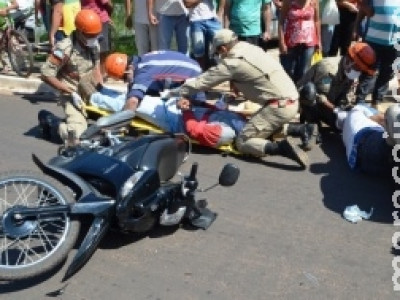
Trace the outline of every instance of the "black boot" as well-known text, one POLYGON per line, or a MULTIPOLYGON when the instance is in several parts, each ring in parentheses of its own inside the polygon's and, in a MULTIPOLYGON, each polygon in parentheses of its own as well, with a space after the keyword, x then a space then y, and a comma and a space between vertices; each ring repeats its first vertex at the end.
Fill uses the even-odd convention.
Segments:
POLYGON ((302 144, 301 143, 301 148, 306 151, 308 151, 312 149, 312 145, 317 142, 316 141, 316 137, 318 136, 318 129, 316 125, 316 124, 307 123, 305 124, 296 124, 290 123, 288 126, 287 131, 287 135, 290 136, 296 137, 300 137, 302 144))
POLYGON ((57 126, 58 122, 58 118, 52 113, 46 110, 40 110, 38 114, 38 123, 40 137, 41 137, 46 140, 51 141, 54 134, 55 126, 57 126))
POLYGON ((297 162, 301 167, 305 169, 308 167, 309 163, 308 157, 306 153, 291 140, 289 139, 285 139, 279 142, 275 142, 267 143, 265 147, 265 153, 269 155, 281 155, 297 162))

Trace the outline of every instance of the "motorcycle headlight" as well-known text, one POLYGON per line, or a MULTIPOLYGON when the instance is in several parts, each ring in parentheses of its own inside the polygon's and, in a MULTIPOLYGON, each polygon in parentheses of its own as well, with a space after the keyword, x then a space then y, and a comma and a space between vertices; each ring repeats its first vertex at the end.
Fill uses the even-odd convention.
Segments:
POLYGON ((145 171, 138 171, 126 180, 126 181, 122 187, 120 193, 121 198, 125 198, 135 185, 140 179, 143 176, 144 172, 145 171))

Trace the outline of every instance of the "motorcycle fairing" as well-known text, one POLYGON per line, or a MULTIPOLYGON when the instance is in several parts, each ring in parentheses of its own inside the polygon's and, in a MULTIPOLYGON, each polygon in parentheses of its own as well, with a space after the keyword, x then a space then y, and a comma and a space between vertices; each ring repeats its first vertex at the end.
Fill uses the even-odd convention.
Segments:
POLYGON ((161 181, 167 181, 173 177, 176 173, 181 164, 184 159, 186 151, 186 145, 183 139, 167 135, 152 135, 140 137, 140 140, 129 142, 113 154, 115 158, 127 163, 135 170, 157 170, 161 181))
POLYGON ((119 191, 122 184, 136 171, 116 158, 100 154, 94 151, 82 151, 78 153, 71 158, 61 159, 50 161, 51 166, 55 164, 63 170, 67 170, 72 173, 78 175, 82 178, 88 181, 99 179, 100 181, 110 183, 114 189, 114 194, 119 191))
POLYGON ((155 225, 156 221, 155 212, 164 204, 159 202, 164 198, 158 197, 158 191, 160 187, 160 181, 158 173, 156 170, 146 170, 143 174, 126 196, 122 199, 118 199, 116 209, 116 214, 120 227, 125 230, 129 230, 135 232, 145 232, 155 225))

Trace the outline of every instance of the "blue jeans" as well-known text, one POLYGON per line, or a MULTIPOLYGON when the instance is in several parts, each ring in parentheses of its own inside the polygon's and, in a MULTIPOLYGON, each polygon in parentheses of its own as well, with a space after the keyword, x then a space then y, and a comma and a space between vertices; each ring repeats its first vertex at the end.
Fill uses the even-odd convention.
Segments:
POLYGON ((189 22, 187 16, 184 14, 177 16, 170 16, 159 14, 159 50, 170 50, 171 46, 171 42, 173 33, 175 32, 175 38, 177 43, 178 51, 184 54, 188 54, 189 27, 189 22))
POLYGON ((356 94, 356 103, 361 103, 365 102, 366 97, 372 90, 372 104, 376 104, 382 101, 384 97, 388 90, 389 82, 392 77, 394 73, 392 65, 397 56, 396 49, 392 46, 386 46, 377 44, 370 42, 366 42, 374 49, 376 56, 376 63, 375 65, 379 75, 369 75, 365 73, 362 73, 359 79, 359 83, 357 87, 356 94))
POLYGON ((202 57, 209 54, 209 48, 215 34, 215 32, 221 29, 221 24, 218 19, 214 18, 211 19, 195 21, 190 23, 191 38, 192 44, 192 49, 194 57, 197 58, 202 57))
POLYGON ((292 79, 296 83, 306 72, 310 68, 311 64, 311 59, 313 54, 315 50, 314 47, 310 47, 303 45, 298 45, 292 48, 288 48, 287 54, 280 55, 280 61, 283 67, 287 73, 292 79))

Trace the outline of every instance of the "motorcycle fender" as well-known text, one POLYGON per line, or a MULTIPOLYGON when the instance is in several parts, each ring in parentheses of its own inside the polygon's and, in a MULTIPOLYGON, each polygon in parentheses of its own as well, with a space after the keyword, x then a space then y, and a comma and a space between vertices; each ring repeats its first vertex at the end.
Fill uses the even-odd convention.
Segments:
POLYGON ((67 270, 62 280, 64 281, 68 279, 72 276, 85 264, 96 250, 98 245, 104 236, 107 232, 110 225, 107 217, 96 217, 93 221, 90 228, 72 261, 67 270))
POLYGON ((92 189, 82 178, 75 174, 65 169, 45 164, 34 154, 32 154, 32 160, 39 168, 43 173, 57 180, 61 183, 71 188, 76 194, 76 199, 82 199, 94 193, 92 189))

